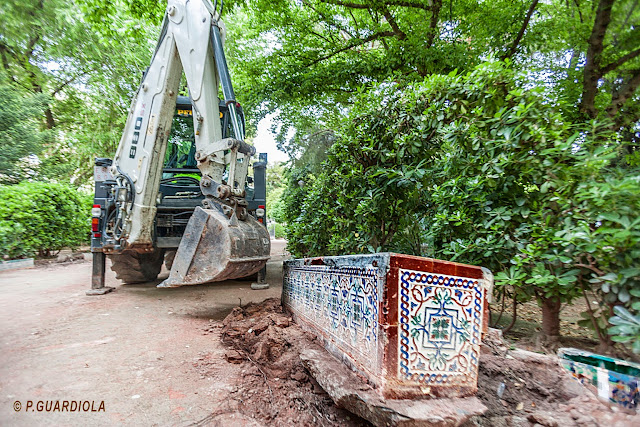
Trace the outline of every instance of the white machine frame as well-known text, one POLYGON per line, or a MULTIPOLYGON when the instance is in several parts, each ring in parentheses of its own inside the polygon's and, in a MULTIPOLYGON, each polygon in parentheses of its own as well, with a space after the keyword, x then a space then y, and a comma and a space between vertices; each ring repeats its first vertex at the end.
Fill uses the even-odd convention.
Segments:
MULTIPOLYGON (((127 182, 130 194, 121 190, 119 195, 122 225, 123 248, 149 247, 153 246, 153 234, 159 185, 182 73, 184 71, 193 107, 196 155, 203 182, 218 184, 218 191, 228 198, 242 200, 250 157, 255 152, 242 141, 244 133, 235 110, 236 105, 222 46, 224 27, 208 0, 169 0, 160 38, 150 65, 132 102, 122 138, 118 147, 111 170, 112 174, 127 182), (222 139, 219 115, 218 92, 220 81, 231 116, 235 139, 222 139), (227 173, 226 184, 222 183, 225 168, 227 173)), ((230 203, 232 210, 238 204, 230 203)))

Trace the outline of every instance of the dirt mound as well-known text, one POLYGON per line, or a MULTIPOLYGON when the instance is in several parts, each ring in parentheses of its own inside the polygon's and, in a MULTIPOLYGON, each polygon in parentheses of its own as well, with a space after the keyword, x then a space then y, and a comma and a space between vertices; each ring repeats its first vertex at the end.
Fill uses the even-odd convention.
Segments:
POLYGON ((314 338, 302 331, 283 310, 278 299, 272 298, 258 304, 249 304, 241 308, 237 307, 223 320, 222 341, 230 347, 224 356, 229 363, 244 363, 243 378, 235 394, 239 396, 238 411, 268 425, 285 426, 296 425, 313 426, 361 426, 370 424, 345 410, 337 408, 327 394, 306 372, 299 358, 300 351, 305 348, 321 348, 314 338))
POLYGON ((602 403, 588 390, 571 377, 566 371, 559 366, 557 357, 516 349, 508 351, 497 331, 493 330, 486 338, 482 350, 478 381, 478 396, 489 409, 484 415, 473 420, 476 425, 524 425, 537 424, 547 426, 629 426, 640 425, 640 416, 622 413, 616 408, 612 408, 602 403))
MULTIPOLYGON (((348 426, 369 425, 366 421, 336 407, 328 396, 303 367, 299 354, 302 349, 322 349, 316 339, 302 330, 282 308, 279 300, 274 298, 260 303, 235 308, 223 322, 222 340, 229 347, 224 357, 230 363, 243 364, 242 378, 235 393, 239 412, 267 425, 335 425, 348 426)), ((557 426, 611 426, 640 425, 640 416, 634 416, 609 408, 560 368, 555 357, 522 350, 508 350, 497 331, 492 330, 484 343, 480 361, 478 398, 490 409, 482 416, 471 419, 466 425, 487 426, 525 426, 532 425, 557 426)))

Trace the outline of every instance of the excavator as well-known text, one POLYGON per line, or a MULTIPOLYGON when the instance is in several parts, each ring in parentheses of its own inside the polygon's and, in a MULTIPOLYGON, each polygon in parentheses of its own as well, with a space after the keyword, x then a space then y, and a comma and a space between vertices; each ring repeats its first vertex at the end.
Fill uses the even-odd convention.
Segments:
POLYGON ((223 8, 206 0, 169 0, 155 51, 131 104, 121 140, 113 159, 95 159, 95 194, 92 216, 91 248, 93 257, 92 287, 88 295, 101 295, 114 289, 105 286, 106 257, 110 258, 116 277, 126 283, 155 281, 164 262, 171 273, 158 287, 178 287, 255 276, 263 283, 265 267, 270 255, 270 239, 266 228, 265 187, 266 153, 251 164, 256 149, 244 141, 244 114, 235 96, 223 48, 225 29, 220 17, 223 8), (171 133, 176 115, 192 117, 192 126, 183 122, 171 133), (190 147, 181 140, 179 129, 193 132, 193 141, 190 147), (179 96, 180 84, 184 72, 189 98, 179 96), (251 165, 254 176, 248 176, 251 165), (220 90, 224 100, 218 100, 220 90))

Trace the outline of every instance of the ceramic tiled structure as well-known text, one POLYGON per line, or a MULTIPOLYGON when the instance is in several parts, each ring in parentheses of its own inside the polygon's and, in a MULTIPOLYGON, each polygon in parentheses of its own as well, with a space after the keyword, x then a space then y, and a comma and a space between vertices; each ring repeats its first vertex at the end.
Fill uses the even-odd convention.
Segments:
POLYGON ((389 253, 303 259, 286 261, 283 291, 283 302, 293 313, 296 321, 322 338, 327 349, 354 369, 368 378, 386 398, 405 398, 472 395, 477 391, 478 358, 482 333, 486 328, 486 314, 487 300, 493 284, 493 277, 489 271, 478 267, 425 258, 389 253))
POLYGON ((605 401, 628 410, 637 411, 640 401, 640 364, 612 358, 573 348, 560 348, 558 352, 560 365, 569 371, 573 376, 601 399, 605 401))

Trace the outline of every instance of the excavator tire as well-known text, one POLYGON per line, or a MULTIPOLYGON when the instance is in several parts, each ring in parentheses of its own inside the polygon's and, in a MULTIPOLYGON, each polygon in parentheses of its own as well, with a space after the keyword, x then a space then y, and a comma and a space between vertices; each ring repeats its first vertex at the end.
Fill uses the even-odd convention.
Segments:
POLYGON ((176 252, 176 250, 167 250, 165 253, 164 259, 164 263, 168 271, 169 270, 170 271, 172 267, 175 258, 176 252))
POLYGON ((111 269, 116 273, 116 278, 127 284, 147 282, 155 280, 160 272, 164 259, 164 251, 161 249, 155 249, 154 251, 146 253, 140 253, 133 251, 125 251, 119 254, 115 254, 110 256, 112 263, 111 269))

